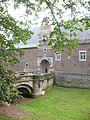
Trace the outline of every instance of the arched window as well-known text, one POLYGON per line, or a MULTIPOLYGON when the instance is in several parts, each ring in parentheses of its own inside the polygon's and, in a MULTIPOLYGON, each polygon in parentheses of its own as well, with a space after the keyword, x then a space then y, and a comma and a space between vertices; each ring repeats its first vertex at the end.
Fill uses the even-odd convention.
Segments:
POLYGON ((29 65, 26 61, 25 66, 25 68, 28 68, 29 65))

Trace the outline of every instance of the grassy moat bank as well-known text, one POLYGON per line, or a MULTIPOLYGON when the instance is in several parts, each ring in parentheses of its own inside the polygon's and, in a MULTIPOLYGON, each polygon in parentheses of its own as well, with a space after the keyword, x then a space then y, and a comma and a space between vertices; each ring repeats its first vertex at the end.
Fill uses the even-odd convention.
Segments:
MULTIPOLYGON (((21 120, 89 120, 90 118, 90 90, 84 89, 69 88, 57 87, 53 87, 51 88, 46 90, 46 92, 44 96, 39 97, 35 99, 31 99, 25 102, 23 102, 17 105, 25 112, 26 112, 26 117, 21 120)), ((13 118, 5 118, 3 115, 1 118, 0 116, 0 120, 13 120, 13 118)), ((20 117, 19 119, 16 120, 20 120, 20 117)))

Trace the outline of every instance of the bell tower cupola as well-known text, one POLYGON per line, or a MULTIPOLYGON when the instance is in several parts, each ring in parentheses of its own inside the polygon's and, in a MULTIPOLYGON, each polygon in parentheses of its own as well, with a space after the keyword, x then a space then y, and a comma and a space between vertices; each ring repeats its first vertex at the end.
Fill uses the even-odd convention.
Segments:
POLYGON ((44 46, 48 45, 48 42, 50 38, 50 35, 49 37, 51 30, 51 26, 46 22, 47 18, 46 17, 43 19, 40 29, 39 38, 38 42, 39 40, 39 47, 44 45, 44 46))
POLYGON ((39 72, 37 73, 48 73, 52 70, 50 69, 53 68, 53 58, 51 52, 52 49, 51 46, 48 45, 48 43, 50 39, 51 25, 48 24, 48 22, 46 22, 47 18, 44 18, 42 22, 41 28, 40 29, 39 38, 38 42, 39 40, 38 48, 38 52, 37 63, 37 67, 39 72))

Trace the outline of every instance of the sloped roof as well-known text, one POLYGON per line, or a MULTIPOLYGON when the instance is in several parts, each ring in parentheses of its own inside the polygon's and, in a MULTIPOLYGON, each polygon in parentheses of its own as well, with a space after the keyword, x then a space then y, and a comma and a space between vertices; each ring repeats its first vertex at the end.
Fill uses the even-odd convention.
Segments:
POLYGON ((38 46, 38 35, 40 31, 40 27, 35 27, 37 28, 32 29, 33 33, 34 33, 32 37, 30 37, 32 38, 27 40, 27 44, 26 45, 22 42, 21 42, 17 45, 16 46, 16 47, 23 48, 36 47, 38 46))
POLYGON ((78 31, 77 33, 77 37, 80 38, 82 44, 83 43, 90 43, 90 29, 87 30, 83 32, 78 31))
MULTIPOLYGON (((78 30, 74 32, 77 34, 77 36, 75 37, 80 38, 81 43, 90 43, 90 29, 87 30, 82 32, 78 30)), ((67 28, 66 30, 63 28, 61 28, 62 33, 63 32, 67 32, 69 35, 70 32, 67 28)), ((68 37, 68 36, 67 35, 67 37, 68 37)))
POLYGON ((78 31, 77 34, 78 37, 82 39, 90 39, 90 29, 87 30, 83 32, 78 31))
MULTIPOLYGON (((24 43, 20 42, 21 43, 17 45, 17 47, 22 48, 27 48, 34 47, 38 47, 38 40, 39 36, 38 36, 40 32, 40 27, 37 27, 31 30, 34 32, 34 33, 31 39, 27 40, 27 44, 25 45, 24 43)), ((81 43, 90 43, 90 29, 87 30, 83 32, 77 31, 76 30, 77 36, 79 39, 80 37, 81 43)), ((66 30, 67 32, 69 31, 67 30, 66 30)))

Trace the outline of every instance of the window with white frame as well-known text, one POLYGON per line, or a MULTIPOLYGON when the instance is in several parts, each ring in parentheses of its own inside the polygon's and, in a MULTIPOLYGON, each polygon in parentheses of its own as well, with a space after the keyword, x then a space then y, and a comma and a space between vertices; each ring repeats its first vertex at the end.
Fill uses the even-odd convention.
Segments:
POLYGON ((79 51, 79 61, 86 61, 86 51, 79 51))
POLYGON ((57 52, 59 53, 55 53, 55 60, 61 60, 61 53, 57 52))

